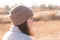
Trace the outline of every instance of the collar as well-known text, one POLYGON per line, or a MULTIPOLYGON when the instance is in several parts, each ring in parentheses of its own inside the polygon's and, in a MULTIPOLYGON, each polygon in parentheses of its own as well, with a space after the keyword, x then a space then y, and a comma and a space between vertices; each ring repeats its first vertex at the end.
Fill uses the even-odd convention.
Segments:
POLYGON ((21 32, 22 33, 17 26, 12 25, 10 29, 10 31, 15 32, 21 32))

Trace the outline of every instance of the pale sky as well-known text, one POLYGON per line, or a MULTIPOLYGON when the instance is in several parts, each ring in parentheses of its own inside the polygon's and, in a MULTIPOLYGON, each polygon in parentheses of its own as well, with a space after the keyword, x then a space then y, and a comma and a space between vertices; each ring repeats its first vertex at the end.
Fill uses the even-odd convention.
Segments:
POLYGON ((10 7, 16 4, 17 3, 18 4, 22 4, 22 2, 24 6, 25 5, 29 7, 33 5, 38 5, 39 7, 40 4, 44 4, 48 5, 49 4, 56 5, 60 6, 60 0, 0 0, 0 7, 2 7, 6 5, 9 5, 10 7))

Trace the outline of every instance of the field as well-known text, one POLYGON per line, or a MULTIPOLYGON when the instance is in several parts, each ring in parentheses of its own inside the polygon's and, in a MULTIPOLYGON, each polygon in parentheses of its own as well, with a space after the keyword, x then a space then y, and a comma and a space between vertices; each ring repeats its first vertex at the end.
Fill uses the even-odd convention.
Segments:
POLYGON ((36 32, 35 37, 35 39, 33 40, 60 40, 60 20, 50 20, 48 21, 43 21, 35 22, 33 27, 35 32, 36 32))
MULTIPOLYGON (((44 21, 40 20, 42 21, 34 21, 32 26, 31 29, 35 32, 31 34, 33 34, 34 35, 30 37, 34 40, 60 40, 60 20, 52 20, 44 21)), ((7 24, 0 24, 0 40, 2 40, 2 38, 4 34, 4 33, 8 31, 11 25, 11 23, 7 24)))
POLYGON ((0 40, 2 40, 2 38, 4 34, 4 33, 8 31, 11 24, 1 24, 0 22, 0 40))
MULTIPOLYGON (((38 12, 37 12, 35 10, 33 18, 34 18, 34 21, 32 27, 30 27, 30 28, 32 31, 31 31, 32 36, 30 36, 32 38, 32 40, 60 40, 60 15, 56 15, 57 12, 56 10, 49 10, 49 11, 39 11, 37 10, 38 12)), ((2 40, 3 35, 8 31, 11 25, 10 21, 9 23, 8 22, 6 22, 5 23, 3 21, 8 21, 10 19, 7 17, 7 18, 5 16, 3 17, 2 15, 1 18, 2 18, 2 20, 0 20, 0 40, 2 40), (6 20, 6 19, 8 19, 6 20), (1 22, 2 21, 2 22, 1 22)), ((57 13, 60 14, 60 13, 57 13)), ((59 11, 60 12, 60 11, 59 11)))

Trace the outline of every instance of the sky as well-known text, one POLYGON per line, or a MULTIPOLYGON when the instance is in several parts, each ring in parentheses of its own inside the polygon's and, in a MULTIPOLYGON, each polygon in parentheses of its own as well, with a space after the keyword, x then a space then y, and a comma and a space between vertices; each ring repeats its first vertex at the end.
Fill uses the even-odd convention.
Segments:
POLYGON ((22 4, 26 6, 31 7, 33 5, 37 5, 38 6, 42 4, 46 4, 46 6, 49 4, 56 5, 60 6, 60 0, 0 0, 0 7, 4 7, 5 5, 9 5, 11 7, 17 3, 18 4, 22 4))

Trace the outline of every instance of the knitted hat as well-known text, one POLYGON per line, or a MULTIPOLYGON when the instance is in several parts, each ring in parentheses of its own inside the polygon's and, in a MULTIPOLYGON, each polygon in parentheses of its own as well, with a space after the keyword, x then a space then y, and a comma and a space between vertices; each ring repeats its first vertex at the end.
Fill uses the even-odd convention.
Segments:
POLYGON ((14 7, 14 8, 10 10, 11 15, 10 18, 13 24, 15 25, 19 25, 23 23, 29 19, 29 18, 33 16, 33 12, 28 8, 24 6, 18 6, 14 7))

